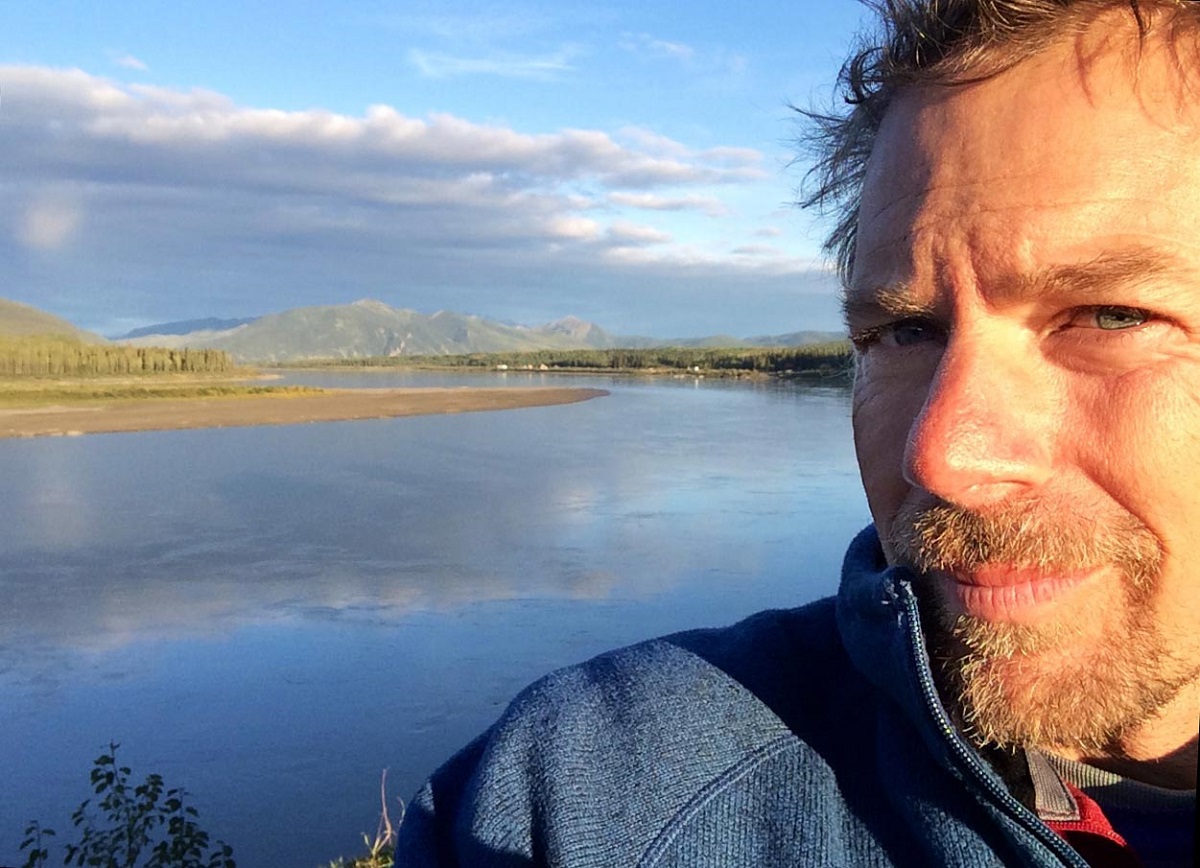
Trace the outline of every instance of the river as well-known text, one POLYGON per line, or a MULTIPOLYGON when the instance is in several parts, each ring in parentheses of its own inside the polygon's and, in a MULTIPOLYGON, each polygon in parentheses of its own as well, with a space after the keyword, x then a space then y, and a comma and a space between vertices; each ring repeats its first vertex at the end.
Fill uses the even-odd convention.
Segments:
POLYGON ((0 728, 7 745, 0 762, 0 864, 19 864, 18 841, 25 822, 37 817, 70 841, 69 813, 87 796, 90 762, 112 740, 137 776, 153 771, 190 792, 204 828, 233 845, 241 868, 313 867, 361 849, 361 833, 375 830, 383 768, 393 796, 407 796, 433 768, 486 726, 522 686, 547 671, 622 644, 689 627, 729 623, 762 608, 798 605, 834 591, 845 543, 868 519, 849 439, 849 395, 843 387, 691 379, 568 378, 518 374, 292 373, 284 382, 355 386, 574 384, 609 389, 610 396, 579 404, 489 413, 260 428, 155 432, 0 442, 0 589, 0 728))

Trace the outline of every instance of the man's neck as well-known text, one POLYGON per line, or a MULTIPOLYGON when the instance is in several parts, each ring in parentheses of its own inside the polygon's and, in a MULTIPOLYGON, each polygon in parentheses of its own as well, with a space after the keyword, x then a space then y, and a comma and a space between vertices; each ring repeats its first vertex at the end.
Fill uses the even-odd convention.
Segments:
POLYGON ((1200 684, 1193 682, 1151 720, 1125 737, 1111 750, 1096 755, 1049 747, 1049 752, 1109 771, 1122 777, 1169 789, 1188 790, 1197 788, 1198 742, 1198 727, 1200 723, 1200 684))

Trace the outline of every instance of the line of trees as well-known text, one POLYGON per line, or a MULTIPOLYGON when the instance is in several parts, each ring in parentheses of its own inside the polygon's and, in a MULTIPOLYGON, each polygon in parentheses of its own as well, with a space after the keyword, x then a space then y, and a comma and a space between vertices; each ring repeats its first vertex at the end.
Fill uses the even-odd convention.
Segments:
POLYGON ((566 370, 687 370, 800 374, 838 375, 848 373, 852 367, 852 349, 848 340, 784 348, 700 348, 670 347, 642 349, 545 350, 522 352, 413 356, 377 357, 331 360, 325 364, 336 366, 378 366, 461 367, 566 370))
POLYGON ((181 372, 200 373, 229 371, 236 366, 225 351, 207 349, 193 350, 86 343, 66 336, 42 335, 38 336, 0 336, 0 376, 83 376, 181 372))

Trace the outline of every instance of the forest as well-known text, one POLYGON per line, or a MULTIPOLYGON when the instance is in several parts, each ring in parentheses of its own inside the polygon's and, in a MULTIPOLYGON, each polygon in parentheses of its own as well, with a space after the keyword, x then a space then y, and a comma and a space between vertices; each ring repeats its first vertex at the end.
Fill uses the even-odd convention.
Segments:
POLYGON ((230 356, 223 351, 208 349, 198 350, 157 348, 88 343, 66 336, 36 335, 32 336, 0 336, 0 376, 11 377, 36 376, 89 376, 167 373, 216 373, 230 371, 236 367, 230 356))
POLYGON ((525 352, 481 353, 465 355, 368 357, 333 360, 314 364, 351 367, 430 367, 507 368, 517 370, 664 371, 691 371, 729 373, 758 373, 784 375, 846 376, 852 368, 852 349, 848 340, 784 348, 702 348, 668 347, 644 349, 544 350, 525 352))

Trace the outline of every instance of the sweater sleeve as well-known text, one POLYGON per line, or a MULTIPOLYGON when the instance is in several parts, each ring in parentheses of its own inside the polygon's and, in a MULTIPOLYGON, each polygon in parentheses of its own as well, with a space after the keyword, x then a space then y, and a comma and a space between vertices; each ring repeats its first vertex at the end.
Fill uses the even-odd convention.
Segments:
MULTIPOLYGON (((463 749, 435 773, 422 787, 408 804, 397 835, 394 865, 399 868, 526 868, 535 864, 528 851, 498 849, 486 837, 472 833, 473 817, 478 801, 473 792, 481 772, 482 759, 491 737, 490 730, 463 749)), ((509 832, 517 833, 528 826, 526 813, 515 809, 507 817, 509 832)))
POLYGON ((669 827, 686 822, 694 804, 714 782, 790 733, 780 720, 737 681, 695 653, 673 642, 659 640, 619 651, 555 673, 524 691, 491 729, 439 769, 414 798, 399 830, 395 865, 428 868, 511 868, 547 865, 600 866, 635 865, 669 827))

